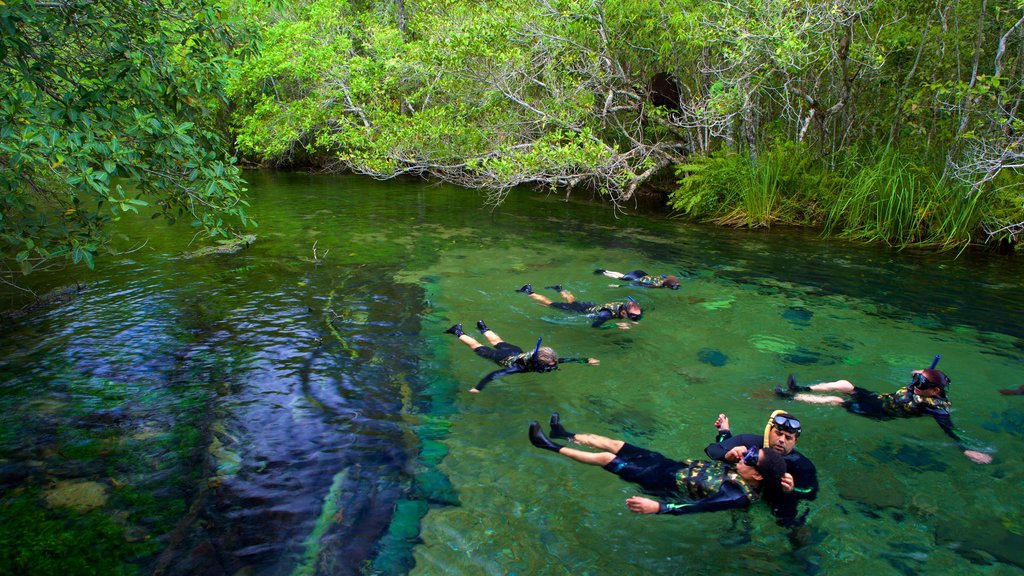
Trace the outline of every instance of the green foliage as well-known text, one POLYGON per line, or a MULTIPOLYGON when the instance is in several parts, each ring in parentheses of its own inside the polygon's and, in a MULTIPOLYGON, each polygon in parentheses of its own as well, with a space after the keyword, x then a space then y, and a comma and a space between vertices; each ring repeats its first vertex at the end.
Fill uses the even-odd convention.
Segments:
POLYGON ((83 514, 63 510, 41 508, 34 500, 34 495, 24 494, 17 496, 8 496, 0 501, 0 573, 30 576, 61 576, 69 574, 94 575, 135 575, 139 571, 128 562, 136 556, 154 553, 160 545, 154 541, 130 544, 124 540, 125 527, 97 509, 83 514))
POLYGON ((669 195, 668 203, 674 209, 683 214, 706 221, 735 226, 766 227, 775 222, 791 223, 814 222, 818 219, 814 206, 823 198, 828 196, 834 184, 832 178, 824 168, 815 162, 813 154, 803 145, 780 140, 755 160, 750 155, 727 151, 720 151, 705 157, 691 158, 690 162, 676 167, 680 186, 669 195))
POLYGON ((137 215, 144 208, 171 223, 181 218, 214 237, 230 234, 228 218, 247 223, 241 176, 214 125, 225 100, 224 83, 238 67, 228 51, 236 31, 211 0, 187 0, 176 3, 174 11, 156 3, 36 3, 30 0, 0 3, 0 65, 3 76, 0 85, 0 173, 0 261, 8 270, 3 279, 11 281, 13 268, 26 275, 35 268, 82 262, 91 268, 107 241, 106 224, 127 214, 137 215))
POLYGON ((978 194, 970 195, 968 189, 938 180, 933 172, 910 162, 898 151, 883 149, 861 165, 851 156, 845 169, 851 173, 847 183, 830 211, 825 230, 854 238, 884 242, 892 246, 929 245, 949 248, 966 246, 980 229, 983 205, 978 194))
MULTIPOLYGON (((1019 121, 1006 112, 1020 99, 1020 35, 1008 35, 1005 52, 994 51, 1019 17, 1004 0, 994 0, 989 14, 970 2, 936 5, 917 0, 882 3, 853 0, 797 4, 780 0, 739 3, 555 0, 544 2, 422 0, 404 3, 408 25, 399 31, 392 2, 314 0, 245 9, 260 22, 259 51, 232 84, 238 147, 248 157, 269 165, 310 164, 386 177, 409 173, 435 176, 460 185, 500 189, 526 182, 545 187, 587 186, 620 201, 642 185, 660 181, 666 167, 676 166, 683 179, 668 201, 678 212, 706 220, 753 227, 779 222, 820 225, 828 219, 831 231, 847 230, 837 219, 850 198, 837 184, 858 174, 851 166, 834 170, 853 151, 886 142, 938 175, 954 164, 960 176, 984 184, 1017 164, 1019 121), (968 76, 966 62, 977 53, 981 63, 998 63, 968 76), (652 87, 657 77, 669 84, 665 93, 652 87)), ((895 244, 921 241, 907 207, 907 190, 954 190, 918 168, 906 183, 876 191, 894 195, 880 231, 863 231, 864 237, 885 237, 895 244)), ((988 210, 985 197, 963 205, 957 191, 931 194, 933 202, 944 197, 965 218, 958 224, 928 223, 955 244, 980 235, 960 229, 977 220, 971 209, 988 210)), ((872 190, 867 173, 853 183, 872 190)), ((987 195, 998 188, 978 186, 987 195)))

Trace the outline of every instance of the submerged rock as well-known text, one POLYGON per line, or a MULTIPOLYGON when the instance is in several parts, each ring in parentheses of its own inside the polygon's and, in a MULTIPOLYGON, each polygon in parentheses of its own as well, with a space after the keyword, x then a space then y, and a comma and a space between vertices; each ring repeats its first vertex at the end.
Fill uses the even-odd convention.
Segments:
POLYGON ((901 482, 893 473, 882 467, 877 467, 872 473, 871 482, 865 482, 863 477, 858 475, 840 476, 836 481, 837 492, 841 498, 859 503, 873 509, 894 508, 904 508, 908 502, 908 496, 901 482))
POLYGON ((187 259, 214 254, 228 254, 238 252, 244 248, 248 248, 256 239, 256 235, 250 234, 236 237, 231 239, 219 240, 216 245, 201 248, 192 252, 187 252, 182 255, 182 258, 187 259))
POLYGON ((996 517, 965 522, 965 518, 957 517, 936 523, 936 543, 954 551, 973 563, 980 564, 989 564, 1000 562, 1024 569, 1024 555, 1020 554, 1024 547, 1024 535, 1011 531, 996 517))
POLYGON ((42 496, 49 507, 66 507, 81 512, 85 512, 105 505, 110 496, 106 485, 93 481, 69 480, 57 482, 54 486, 43 492, 42 496))
POLYGON ((718 349, 706 348, 698 351, 698 359, 702 362, 717 367, 723 366, 728 362, 728 357, 718 349))

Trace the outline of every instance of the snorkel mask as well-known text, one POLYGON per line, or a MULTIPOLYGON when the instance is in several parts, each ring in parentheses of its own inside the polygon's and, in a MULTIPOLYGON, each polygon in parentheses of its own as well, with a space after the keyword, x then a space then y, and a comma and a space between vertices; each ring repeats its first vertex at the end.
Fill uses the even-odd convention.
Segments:
MULTIPOLYGON (((626 314, 627 318, 633 321, 639 321, 642 317, 642 310, 639 314, 628 312, 627 309, 626 314)), ((640 306, 632 296, 627 296, 627 301, 640 306)))
POLYGON ((745 465, 756 468, 759 462, 760 450, 757 446, 752 446, 743 457, 742 461, 745 465))
POLYGON ((944 390, 951 380, 943 373, 935 369, 940 359, 940 355, 936 355, 929 369, 913 374, 910 390, 925 390, 933 388, 940 388, 944 390))
POLYGON ((537 372, 550 372, 558 369, 558 365, 557 363, 549 365, 547 364, 542 364, 539 359, 539 351, 542 341, 542 337, 539 337, 532 356, 532 360, 537 372))

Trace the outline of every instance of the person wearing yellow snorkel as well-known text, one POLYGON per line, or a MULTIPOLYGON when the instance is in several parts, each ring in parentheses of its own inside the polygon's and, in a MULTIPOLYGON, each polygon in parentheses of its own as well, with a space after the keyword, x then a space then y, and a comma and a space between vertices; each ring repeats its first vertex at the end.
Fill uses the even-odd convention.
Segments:
POLYGON ((732 435, 728 417, 722 412, 715 423, 718 433, 715 441, 706 447, 705 453, 714 460, 734 462, 741 458, 745 446, 756 445, 771 449, 783 456, 787 470, 781 481, 781 494, 772 499, 772 512, 781 526, 798 527, 805 522, 807 509, 798 517, 798 505, 801 500, 811 501, 816 498, 819 487, 814 464, 804 455, 794 449, 802 431, 801 421, 785 411, 776 409, 770 416, 763 435, 749 434, 732 435))
MULTIPOLYGON (((557 291, 566 302, 554 302, 545 296, 534 292, 531 284, 526 284, 515 291, 524 293, 543 305, 595 317, 591 327, 600 328, 606 322, 613 319, 629 320, 634 323, 638 322, 642 317, 643 312, 640 306, 632 297, 627 296, 627 302, 614 302, 598 305, 591 302, 581 302, 576 300, 573 294, 560 285, 547 286, 546 288, 557 291)), ((623 321, 615 323, 621 329, 630 329, 629 323, 623 321)))
POLYGON ((892 393, 879 394, 856 386, 846 380, 827 382, 806 386, 797 385, 795 377, 791 374, 787 381, 787 390, 777 386, 774 392, 783 397, 809 403, 842 406, 850 412, 879 420, 910 417, 932 416, 944 432, 956 442, 964 454, 975 463, 984 464, 992 463, 992 455, 966 448, 963 440, 955 429, 950 416, 951 403, 947 397, 947 389, 951 381, 943 371, 935 369, 940 356, 936 356, 930 368, 912 371, 910 384, 892 393), (806 392, 837 392, 850 396, 846 398, 839 396, 818 396, 806 392))
POLYGON ((491 346, 484 346, 474 338, 464 333, 461 323, 453 325, 444 332, 456 335, 461 342, 469 347, 479 356, 493 361, 503 367, 488 374, 475 386, 468 391, 478 393, 490 382, 506 375, 525 372, 548 372, 556 370, 561 363, 586 363, 597 366, 600 362, 595 358, 560 358, 551 347, 542 347, 540 338, 533 352, 525 353, 520 347, 507 343, 481 320, 476 325, 491 346))
POLYGON ((746 448, 742 457, 734 463, 716 462, 701 460, 673 460, 657 452, 639 447, 626 442, 594 434, 569 432, 562 424, 557 412, 551 415, 551 437, 566 439, 576 444, 598 450, 598 452, 585 451, 555 443, 543 433, 537 420, 530 423, 528 435, 530 441, 535 447, 554 452, 571 460, 594 466, 599 466, 626 481, 639 485, 646 494, 663 498, 668 501, 661 501, 638 495, 626 499, 627 509, 638 514, 667 514, 678 515, 746 508, 752 503, 771 493, 777 493, 780 480, 786 469, 785 463, 780 455, 773 450, 754 445, 746 448))

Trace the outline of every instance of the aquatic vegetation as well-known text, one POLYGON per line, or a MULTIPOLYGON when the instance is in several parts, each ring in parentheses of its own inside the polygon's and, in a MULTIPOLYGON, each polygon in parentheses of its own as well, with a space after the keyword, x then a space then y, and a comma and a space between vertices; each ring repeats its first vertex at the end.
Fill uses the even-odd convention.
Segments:
POLYGON ((749 339, 750 343, 759 351, 781 354, 793 354, 799 348, 796 343, 776 335, 763 335, 754 334, 749 339))

